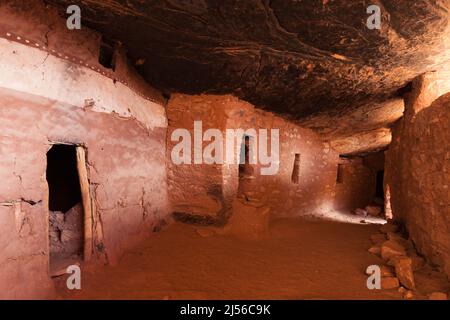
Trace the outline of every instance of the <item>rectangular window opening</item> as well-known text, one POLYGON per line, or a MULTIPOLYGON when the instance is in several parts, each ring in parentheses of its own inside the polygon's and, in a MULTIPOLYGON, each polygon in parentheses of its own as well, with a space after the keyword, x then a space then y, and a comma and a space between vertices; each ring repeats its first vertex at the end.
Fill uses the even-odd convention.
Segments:
POLYGON ((297 184, 299 184, 300 178, 300 162, 301 156, 298 152, 297 154, 295 154, 293 170, 291 178, 292 183, 297 184))

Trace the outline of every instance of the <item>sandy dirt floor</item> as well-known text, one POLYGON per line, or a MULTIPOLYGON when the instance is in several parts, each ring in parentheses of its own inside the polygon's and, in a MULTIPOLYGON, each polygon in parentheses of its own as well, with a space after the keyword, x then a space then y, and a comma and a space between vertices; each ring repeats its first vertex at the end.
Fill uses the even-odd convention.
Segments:
POLYGON ((370 235, 378 231, 379 226, 322 221, 313 221, 298 219, 279 219, 271 222, 269 233, 260 240, 246 240, 224 235, 212 235, 201 232, 194 226, 177 223, 168 226, 125 254, 116 266, 102 266, 90 271, 82 270, 82 291, 70 291, 65 288, 65 276, 57 278, 58 296, 63 299, 401 299, 401 294, 396 290, 367 290, 365 270, 367 266, 382 263, 382 259, 367 252, 371 244, 370 235))

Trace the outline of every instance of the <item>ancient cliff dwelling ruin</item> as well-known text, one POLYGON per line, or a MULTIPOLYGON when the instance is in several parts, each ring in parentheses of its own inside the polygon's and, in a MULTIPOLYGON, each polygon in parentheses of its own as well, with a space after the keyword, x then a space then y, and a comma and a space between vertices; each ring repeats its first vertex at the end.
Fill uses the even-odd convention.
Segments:
POLYGON ((182 0, 81 0, 2 0, 0 8, 0 299, 449 299, 450 260, 450 2, 446 0, 310 0, 248 0, 244 1, 182 0), (80 270, 81 289, 68 286, 67 278, 80 270))

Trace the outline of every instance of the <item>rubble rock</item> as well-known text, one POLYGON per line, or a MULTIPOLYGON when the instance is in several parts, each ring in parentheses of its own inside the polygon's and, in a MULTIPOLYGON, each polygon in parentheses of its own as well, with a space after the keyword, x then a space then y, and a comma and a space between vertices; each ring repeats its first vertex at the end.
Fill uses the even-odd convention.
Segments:
POLYGON ((81 202, 70 209, 65 213, 57 211, 53 212, 49 211, 49 231, 50 253, 73 253, 82 251, 83 239, 83 210, 81 202))
POLYGON ((382 265, 380 268, 382 278, 383 277, 395 277, 395 272, 393 267, 382 265))
POLYGON ((406 290, 403 294, 403 298, 406 299, 410 300, 413 299, 414 299, 414 295, 413 291, 409 290, 406 290))
POLYGON ((389 240, 393 240, 397 242, 403 246, 406 250, 413 250, 414 248, 414 246, 411 240, 408 240, 396 233, 388 232, 386 235, 389 240))
MULTIPOLYGON (((380 272, 382 277, 395 277, 395 273, 394 268, 389 266, 383 265, 381 265, 380 268, 380 272)), ((372 275, 373 274, 366 271, 367 276, 368 275, 372 275)))
POLYGON ((376 244, 381 244, 387 240, 385 234, 379 233, 378 234, 374 234, 370 237, 373 244, 378 245, 376 244))
POLYGON ((81 240, 80 233, 75 231, 66 229, 61 231, 61 241, 64 243, 70 242, 76 240, 81 240))
POLYGON ((446 293, 438 292, 434 292, 432 293, 428 296, 429 298, 429 300, 448 300, 448 295, 446 293))
POLYGON ((53 227, 62 228, 62 227, 64 224, 64 214, 61 212, 50 212, 49 216, 50 222, 50 223, 53 227))
POLYGON ((73 207, 66 212, 63 216, 64 222, 64 228, 66 229, 75 230, 79 230, 82 225, 83 221, 83 210, 82 205, 79 203, 73 207))
POLYGON ((395 277, 382 277, 381 280, 381 288, 384 289, 388 290, 389 289, 394 289, 399 287, 399 282, 397 278, 395 277))
POLYGON ((381 253, 381 247, 379 246, 373 246, 367 250, 369 251, 369 252, 376 255, 380 255, 381 253))
POLYGON ((414 275, 413 272, 411 258, 407 257, 403 257, 394 259, 395 261, 395 269, 396 275, 402 285, 408 289, 414 289, 415 287, 414 275))
POLYGON ((408 256, 406 255, 397 255, 399 256, 394 256, 390 258, 387 262, 387 265, 395 268, 395 266, 398 260, 404 258, 408 258, 408 256))
POLYGON ((365 210, 369 216, 378 217, 380 216, 382 212, 382 208, 378 206, 368 205, 370 206, 366 206, 365 210))
POLYGON ((413 271, 417 271, 421 269, 425 266, 426 262, 424 258, 421 257, 416 254, 412 254, 408 256, 411 258, 412 263, 412 267, 413 271))
POLYGON ((404 247, 400 244, 397 242, 393 240, 388 240, 383 243, 381 247, 381 256, 384 260, 388 261, 392 258, 398 256, 406 256, 406 252, 404 247))

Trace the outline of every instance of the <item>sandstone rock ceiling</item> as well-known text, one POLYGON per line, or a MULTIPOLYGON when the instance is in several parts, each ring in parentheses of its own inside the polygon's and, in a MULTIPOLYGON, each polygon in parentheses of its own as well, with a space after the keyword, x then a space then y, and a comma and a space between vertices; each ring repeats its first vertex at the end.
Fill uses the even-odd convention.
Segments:
MULTIPOLYGON (((364 136, 368 131, 386 128, 401 115, 402 107, 396 99, 411 79, 424 72, 436 69, 449 58, 447 51, 449 39, 449 0, 247 0, 236 1, 225 0, 78 0, 82 10, 83 23, 99 31, 109 38, 121 41, 127 47, 131 61, 146 60, 136 68, 149 83, 165 92, 204 93, 232 93, 264 109, 282 114, 314 129, 332 139, 343 139, 355 134, 364 136), (378 4, 382 10, 382 30, 370 30, 366 27, 367 7, 371 4, 378 4), (391 117, 381 114, 381 119, 369 117, 370 111, 380 109, 381 105, 391 117), (359 113, 361 117, 343 117, 342 115, 359 113)), ((78 1, 52 0, 47 1, 63 7, 78 1)), ((341 152, 354 152, 355 147, 341 152)))

